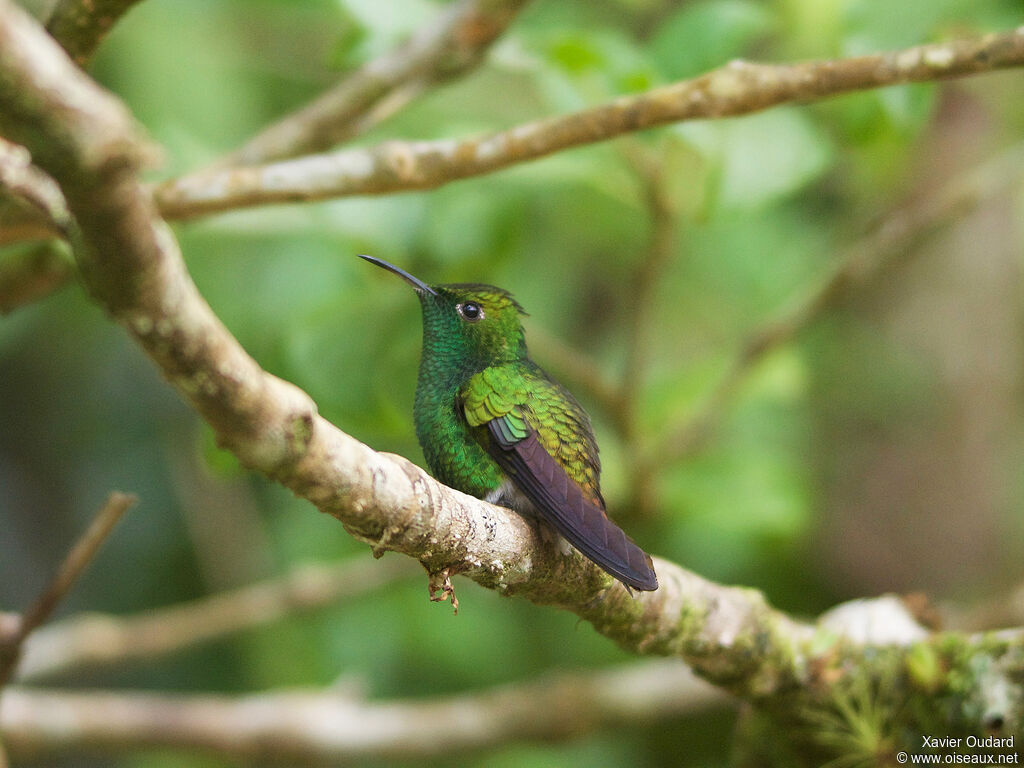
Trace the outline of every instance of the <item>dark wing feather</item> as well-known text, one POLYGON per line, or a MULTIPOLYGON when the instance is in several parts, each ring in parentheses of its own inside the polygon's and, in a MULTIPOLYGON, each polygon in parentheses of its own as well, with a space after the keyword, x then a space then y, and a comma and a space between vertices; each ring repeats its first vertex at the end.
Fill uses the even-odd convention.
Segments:
POLYGON ((489 453, 513 482, 533 503, 548 522, 577 549, 607 572, 627 585, 639 590, 648 591, 657 589, 658 583, 650 557, 610 520, 601 505, 590 499, 540 443, 536 430, 530 429, 526 438, 518 440, 502 416, 486 422, 491 437, 486 446, 489 453))

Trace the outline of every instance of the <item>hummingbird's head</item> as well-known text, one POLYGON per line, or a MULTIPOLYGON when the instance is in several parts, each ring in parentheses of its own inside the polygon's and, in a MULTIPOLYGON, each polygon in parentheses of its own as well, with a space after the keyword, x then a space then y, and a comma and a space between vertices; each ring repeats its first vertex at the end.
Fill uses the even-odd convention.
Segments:
POLYGON ((403 278, 415 288, 422 307, 424 328, 424 352, 454 357, 481 367, 497 362, 520 359, 526 357, 526 345, 520 317, 526 314, 521 305, 505 290, 494 286, 474 283, 462 283, 431 286, 397 267, 374 257, 360 256, 365 259, 403 278))

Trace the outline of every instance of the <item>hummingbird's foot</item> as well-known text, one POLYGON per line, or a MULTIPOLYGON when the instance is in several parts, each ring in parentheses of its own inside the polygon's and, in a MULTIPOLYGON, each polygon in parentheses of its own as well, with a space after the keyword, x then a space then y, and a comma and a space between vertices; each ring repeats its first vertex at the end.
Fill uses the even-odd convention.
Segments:
POLYGON ((438 572, 429 573, 428 589, 431 602, 443 602, 449 599, 453 608, 453 613, 457 615, 459 606, 459 602, 456 596, 454 588, 451 581, 451 572, 448 567, 438 572))
POLYGON ((375 543, 370 545, 373 557, 379 560, 389 548, 390 543, 394 530, 390 527, 385 527, 380 537, 375 543))
POLYGON ((538 528, 541 539, 545 544, 554 547, 561 556, 569 556, 573 551, 573 547, 556 529, 545 521, 539 519, 538 524, 538 528))

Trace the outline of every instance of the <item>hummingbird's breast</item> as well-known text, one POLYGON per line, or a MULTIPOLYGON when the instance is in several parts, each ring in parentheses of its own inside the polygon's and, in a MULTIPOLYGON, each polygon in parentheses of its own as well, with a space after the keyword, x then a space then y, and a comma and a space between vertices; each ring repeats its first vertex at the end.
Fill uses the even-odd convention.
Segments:
POLYGON ((414 418, 417 437, 431 474, 440 482, 479 498, 485 498, 503 484, 506 475, 472 436, 464 417, 457 406, 457 396, 460 385, 474 372, 455 370, 445 371, 425 356, 421 363, 414 404, 414 418))

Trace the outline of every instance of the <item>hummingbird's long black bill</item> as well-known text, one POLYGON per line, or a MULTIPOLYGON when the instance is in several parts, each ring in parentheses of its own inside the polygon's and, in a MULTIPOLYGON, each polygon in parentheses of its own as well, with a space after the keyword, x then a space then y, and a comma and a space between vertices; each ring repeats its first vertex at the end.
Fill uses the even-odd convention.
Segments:
POLYGON ((436 297, 437 293, 432 287, 398 267, 390 263, 379 258, 367 255, 358 254, 360 258, 389 271, 399 276, 409 283, 418 291, 427 293, 436 297))

